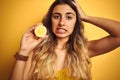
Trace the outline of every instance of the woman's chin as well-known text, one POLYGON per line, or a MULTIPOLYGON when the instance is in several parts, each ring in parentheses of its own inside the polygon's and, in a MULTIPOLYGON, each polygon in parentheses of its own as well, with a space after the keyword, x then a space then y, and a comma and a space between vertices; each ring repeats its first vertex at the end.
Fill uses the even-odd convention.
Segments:
POLYGON ((63 35, 56 35, 57 38, 62 38, 60 39, 65 38, 69 38, 69 36, 65 35, 61 34, 63 35))

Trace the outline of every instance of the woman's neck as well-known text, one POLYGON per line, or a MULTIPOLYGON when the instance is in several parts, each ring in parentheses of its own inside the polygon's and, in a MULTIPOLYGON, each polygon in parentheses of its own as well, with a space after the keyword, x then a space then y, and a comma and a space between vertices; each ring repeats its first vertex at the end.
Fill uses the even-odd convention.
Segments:
POLYGON ((66 48, 66 44, 68 40, 68 38, 58 38, 57 40, 57 44, 56 49, 65 49, 66 48))
POLYGON ((60 70, 64 68, 64 65, 67 52, 66 44, 68 40, 69 39, 64 39, 66 38, 62 39, 57 39, 57 45, 55 49, 55 52, 57 56, 57 60, 55 62, 56 66, 56 70, 60 70))

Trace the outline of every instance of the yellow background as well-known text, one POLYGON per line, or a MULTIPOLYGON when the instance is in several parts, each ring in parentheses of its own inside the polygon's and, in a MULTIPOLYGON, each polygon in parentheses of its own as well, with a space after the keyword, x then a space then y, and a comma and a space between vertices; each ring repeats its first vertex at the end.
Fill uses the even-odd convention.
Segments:
MULTIPOLYGON (((13 55, 19 48, 20 41, 23 33, 31 26, 41 21, 49 7, 52 3, 55 0, 0 0, 0 80, 7 80, 11 70, 12 70, 13 64, 15 60, 13 57, 13 55)), ((92 72, 93 80, 120 80, 120 48, 118 48, 114 50, 113 51, 103 55, 92 58, 92 72)), ((119 7, 120 0, 79 0, 79 2, 83 9, 88 15, 102 17, 116 20, 120 21, 120 5, 119 7)), ((107 33, 100 29, 90 24, 86 24, 85 22, 85 32, 89 40, 96 39, 100 38, 107 35, 107 33)))

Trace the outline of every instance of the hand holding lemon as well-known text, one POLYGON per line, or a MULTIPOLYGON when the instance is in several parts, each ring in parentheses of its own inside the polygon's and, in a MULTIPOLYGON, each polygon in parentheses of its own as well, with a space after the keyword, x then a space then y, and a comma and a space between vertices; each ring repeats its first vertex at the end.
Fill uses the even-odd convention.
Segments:
POLYGON ((34 31, 34 32, 37 37, 44 37, 46 35, 47 31, 46 27, 42 25, 38 25, 40 26, 37 26, 35 30, 34 31))
POLYGON ((46 27, 40 24, 41 25, 36 25, 28 29, 29 30, 25 32, 27 33, 24 33, 23 37, 22 37, 20 49, 19 51, 23 53, 20 54, 27 56, 28 56, 31 51, 43 40, 47 37, 46 35, 47 31, 46 27), (34 32, 34 33, 33 34, 33 32, 34 32))

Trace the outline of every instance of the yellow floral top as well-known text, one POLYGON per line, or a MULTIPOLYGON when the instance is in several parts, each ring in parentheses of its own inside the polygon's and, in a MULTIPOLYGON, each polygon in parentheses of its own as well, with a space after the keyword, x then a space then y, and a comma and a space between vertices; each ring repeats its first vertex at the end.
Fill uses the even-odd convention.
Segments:
MULTIPOLYGON (((64 70, 59 70, 56 75, 56 78, 52 79, 53 80, 77 80, 79 79, 71 78, 68 74, 68 70, 66 69, 62 69, 64 70)), ((78 80, 83 80, 81 79, 80 79, 78 80)))
POLYGON ((73 79, 70 79, 68 75, 67 74, 67 70, 65 69, 61 70, 60 70, 57 72, 56 79, 53 80, 71 80, 73 79))

